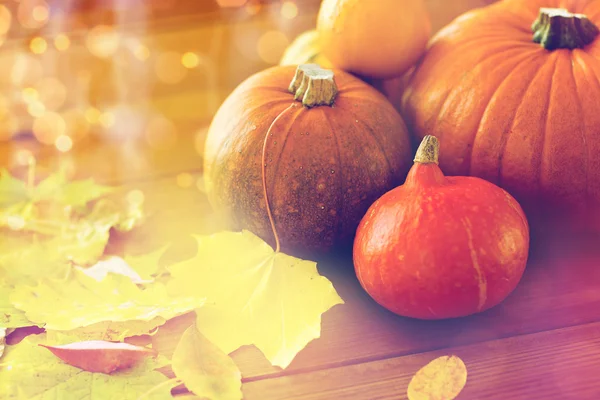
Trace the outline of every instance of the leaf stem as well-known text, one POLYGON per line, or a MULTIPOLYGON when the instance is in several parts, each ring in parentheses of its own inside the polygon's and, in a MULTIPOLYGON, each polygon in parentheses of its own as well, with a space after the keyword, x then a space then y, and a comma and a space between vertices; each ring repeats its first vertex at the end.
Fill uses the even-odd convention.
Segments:
POLYGON ((263 191, 264 199, 266 204, 266 208, 270 224, 274 235, 275 243, 275 251, 276 253, 280 251, 280 243, 278 235, 276 229, 268 197, 266 179, 266 149, 268 137, 272 135, 272 130, 277 121, 289 110, 296 107, 296 103, 292 103, 292 104, 282 111, 273 121, 267 131, 264 140, 263 144, 261 164, 261 168, 263 191))

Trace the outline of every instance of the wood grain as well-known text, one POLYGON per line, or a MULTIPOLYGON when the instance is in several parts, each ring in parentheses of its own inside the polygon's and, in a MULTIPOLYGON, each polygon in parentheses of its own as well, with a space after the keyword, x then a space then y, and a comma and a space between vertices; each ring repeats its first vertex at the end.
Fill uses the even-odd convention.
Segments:
POLYGON ((457 355, 465 362, 468 372, 467 384, 457 399, 516 400, 545 399, 595 399, 600 397, 600 387, 594 383, 600 366, 600 322, 575 327, 497 340, 400 357, 394 357, 353 365, 312 372, 302 373, 271 379, 247 382, 243 387, 245 399, 278 400, 290 399, 317 400, 351 398, 357 400, 394 400, 407 399, 406 391, 413 374, 433 359, 446 355, 457 355))

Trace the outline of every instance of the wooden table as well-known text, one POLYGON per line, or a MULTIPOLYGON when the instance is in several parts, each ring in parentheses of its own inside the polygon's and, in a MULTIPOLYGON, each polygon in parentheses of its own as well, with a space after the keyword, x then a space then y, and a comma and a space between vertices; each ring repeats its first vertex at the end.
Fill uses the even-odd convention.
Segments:
MULTIPOLYGON (((13 25, 0 54, 14 64, 16 55, 25 53, 33 35, 46 36, 48 48, 41 54, 28 55, 25 63, 33 72, 23 78, 22 88, 4 81, 3 97, 10 89, 16 93, 37 82, 27 82, 32 75, 55 75, 69 93, 56 111, 66 122, 66 130, 55 132, 37 128, 36 135, 50 144, 40 144, 31 134, 34 118, 27 111, 28 103, 13 105, 11 127, 18 126, 22 135, 0 143, 0 165, 22 175, 29 155, 35 156, 40 175, 65 165, 72 177, 95 177, 98 181, 143 190, 148 212, 156 212, 143 229, 127 241, 112 242, 112 250, 146 251, 170 240, 178 245, 170 255, 173 259, 189 257, 189 234, 209 233, 215 228, 200 182, 203 141, 208 122, 227 94, 247 76, 274 63, 285 45, 299 33, 314 26, 319 0, 297 1, 297 16, 288 20, 281 17, 278 1, 232 10, 221 10, 205 1, 184 0, 177 3, 157 0, 139 6, 132 2, 117 12, 91 0, 75 10, 65 10, 66 19, 26 30, 13 25), (70 37, 70 48, 60 52, 54 48, 56 34, 64 32, 70 37), (184 52, 195 52, 197 64, 186 70, 178 61, 184 52), (73 136, 71 148, 63 141, 58 151, 53 141, 62 134, 73 136), (115 31, 90 30, 98 23, 114 24, 115 31), (90 48, 95 54, 108 55, 106 59, 90 56, 90 48), (99 36, 106 40, 102 46, 93 40, 99 36), (110 46, 117 34, 118 50, 110 46), (264 40, 261 51, 255 47, 264 40)), ((245 398, 250 400, 311 399, 405 399, 409 379, 421 367, 437 356, 455 354, 463 359, 469 371, 468 382, 458 399, 600 399, 600 238, 551 239, 534 247, 525 275, 515 292, 499 306, 476 316, 454 320, 425 322, 395 316, 375 304, 361 289, 352 270, 351 258, 321 262, 320 272, 330 278, 346 303, 324 314, 321 338, 310 343, 284 372, 271 366, 257 349, 245 347, 232 354, 243 375, 245 398)), ((488 2, 473 0, 429 0, 435 30, 463 11, 488 2)), ((151 340, 157 350, 170 355, 183 329, 191 324, 193 316, 185 315, 168 322, 151 340)), ((56 1, 55 7, 64 7, 68 2, 56 1)))

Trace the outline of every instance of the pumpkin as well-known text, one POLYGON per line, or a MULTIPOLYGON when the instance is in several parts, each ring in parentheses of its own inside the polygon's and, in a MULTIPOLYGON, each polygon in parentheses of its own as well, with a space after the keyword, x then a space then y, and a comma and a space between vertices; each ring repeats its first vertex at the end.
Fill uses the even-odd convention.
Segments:
POLYGON ((512 293, 522 278, 527 262, 529 247, 529 224, 518 202, 504 190, 493 184, 477 177, 445 176, 438 164, 439 143, 434 136, 425 136, 418 149, 411 169, 404 184, 386 193, 370 207, 357 229, 353 256, 356 273, 362 287, 379 304, 398 315, 421 319, 440 319, 466 316, 481 312, 497 305, 512 293))
POLYGON ((401 76, 414 65, 424 52, 431 33, 431 22, 424 0, 378 0, 374 1, 354 0, 322 0, 317 19, 317 29, 320 35, 323 54, 337 67, 364 77, 386 79, 401 76))
POLYGON ((319 38, 319 33, 315 30, 309 30, 302 33, 294 39, 294 40, 285 50, 279 63, 279 65, 288 65, 317 64, 323 68, 332 68, 333 66, 322 53, 319 38))
POLYGON ((311 64, 296 67, 276 66, 255 74, 239 85, 222 104, 210 125, 205 144, 204 165, 205 184, 209 199, 215 210, 232 229, 248 229, 275 247, 293 255, 320 253, 351 247, 356 228, 366 210, 374 200, 403 181, 410 166, 410 138, 402 118, 384 96, 357 78, 341 70, 327 70, 311 64))
POLYGON ((417 66, 404 91, 401 110, 417 140, 428 134, 437 136, 445 150, 440 157, 440 166, 448 175, 470 175, 483 178, 508 190, 523 206, 537 231, 558 223, 571 229, 600 231, 600 114, 598 110, 600 95, 600 1, 507 0, 464 14, 440 31, 432 40, 425 56, 417 66))

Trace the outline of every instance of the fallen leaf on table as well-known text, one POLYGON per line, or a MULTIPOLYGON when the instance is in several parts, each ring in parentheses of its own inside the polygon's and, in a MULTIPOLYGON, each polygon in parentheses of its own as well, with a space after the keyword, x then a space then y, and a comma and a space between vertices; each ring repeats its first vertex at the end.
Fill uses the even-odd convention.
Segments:
POLYGON ((190 295, 201 293, 206 297, 206 305, 196 311, 198 330, 227 355, 243 345, 256 345, 272 364, 285 368, 302 349, 312 340, 320 337, 321 315, 334 306, 343 302, 329 280, 319 275, 315 263, 295 258, 282 253, 275 253, 271 247, 254 234, 245 232, 224 232, 207 236, 197 236, 198 248, 195 258, 167 267, 172 276, 168 283, 169 292, 190 295))
POLYGON ((241 373, 231 357, 226 354, 202 335, 193 324, 182 335, 172 357, 172 368, 177 378, 181 380, 189 390, 203 399, 212 400, 241 400, 243 397, 241 389, 241 373))
POLYGON ((35 286, 20 286, 15 288, 10 297, 11 303, 17 308, 24 311, 27 319, 44 325, 46 329, 66 331, 106 321, 120 322, 134 320, 149 321, 159 316, 167 320, 203 306, 204 300, 193 294, 189 296, 169 295, 163 283, 153 283, 144 289, 140 288, 127 277, 121 275, 109 274, 100 282, 76 269, 67 280, 43 279, 35 286))
POLYGON ((2 357, 3 353, 4 353, 6 336, 7 336, 7 328, 1 327, 0 328, 0 357, 2 357))
POLYGON ((117 343, 105 341, 86 341, 82 342, 76 342, 59 346, 54 346, 43 344, 39 345, 45 347, 62 360, 68 364, 89 372, 98 372, 109 374, 119 369, 129 368, 143 358, 157 355, 156 351, 148 348, 125 343, 117 343))
POLYGON ((138 320, 116 321, 105 321, 82 327, 71 330, 59 331, 48 331, 48 335, 58 333, 67 335, 75 341, 105 340, 106 341, 121 341, 128 337, 144 335, 152 335, 156 333, 158 327, 166 323, 165 319, 161 317, 156 317, 148 321, 138 320))
POLYGON ((168 364, 168 360, 161 356, 145 358, 131 368, 114 372, 109 375, 84 371, 65 363, 49 351, 37 344, 47 344, 45 334, 28 336, 17 345, 7 346, 0 368, 0 399, 58 399, 103 400, 107 399, 136 400, 144 393, 149 393, 144 399, 157 400, 172 399, 170 392, 173 385, 168 384, 169 379, 161 373, 154 370, 168 364), (158 389, 150 392, 154 388, 158 389))
POLYGON ((9 295, 13 288, 0 279, 0 328, 16 328, 37 325, 27 319, 23 311, 19 310, 12 305, 9 300, 9 295))
POLYGON ((140 284, 152 282, 149 280, 145 280, 123 259, 120 257, 115 256, 99 261, 91 267, 86 268, 76 267, 82 272, 98 281, 102 280, 110 273, 121 275, 130 278, 133 283, 140 284))
POLYGON ((466 384, 467 378, 467 370, 463 361, 455 355, 443 356, 435 359, 426 365, 417 372, 409 383, 407 393, 409 400, 451 400, 457 397, 466 384))

